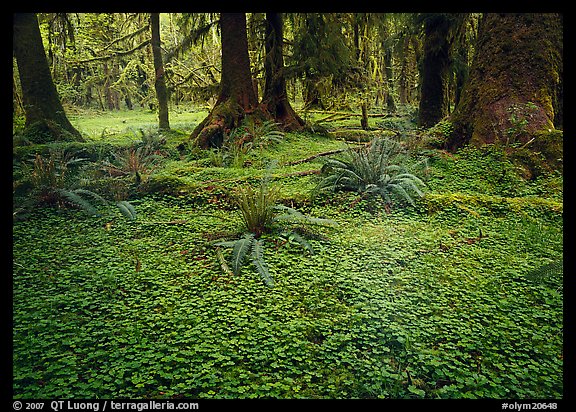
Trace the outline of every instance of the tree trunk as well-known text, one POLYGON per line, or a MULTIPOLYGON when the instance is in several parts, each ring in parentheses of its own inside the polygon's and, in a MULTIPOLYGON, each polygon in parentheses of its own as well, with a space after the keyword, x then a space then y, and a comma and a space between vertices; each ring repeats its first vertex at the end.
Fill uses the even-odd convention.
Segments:
POLYGON ((150 17, 151 25, 151 39, 153 58, 155 73, 155 89, 159 107, 159 129, 169 130, 170 128, 169 122, 168 101, 168 91, 166 86, 164 69, 161 52, 160 30, 159 13, 151 13, 150 17))
POLYGON ((302 129, 305 123, 296 113, 293 109, 288 99, 284 74, 283 43, 283 22, 281 13, 266 13, 266 37, 265 46, 266 54, 264 66, 265 68, 265 84, 263 98, 261 104, 263 110, 267 110, 276 122, 280 123, 281 127, 286 131, 293 131, 302 129))
POLYGON ((384 52, 385 56, 385 71, 384 69, 386 79, 387 87, 386 101, 387 107, 388 112, 392 113, 396 113, 396 106, 393 94, 394 84, 393 74, 392 55, 392 47, 386 47, 384 52))
POLYGON ((449 45, 447 38, 449 27, 449 22, 446 16, 440 14, 428 17, 425 21, 425 27, 424 52, 422 64, 422 78, 419 111, 418 125, 425 128, 432 127, 447 115, 447 105, 445 100, 446 92, 446 73, 449 66, 449 45))
POLYGON ((324 110, 326 108, 322 100, 320 91, 318 87, 318 81, 315 77, 311 76, 307 76, 304 80, 304 91, 303 89, 304 97, 304 106, 305 110, 316 109, 324 110))
POLYGON ((400 60, 399 87, 399 99, 401 105, 406 105, 408 102, 409 85, 408 76, 408 61, 409 55, 410 39, 408 35, 404 35, 400 49, 400 60))
POLYGON ((209 114, 193 131, 191 137, 199 147, 205 148, 214 147, 220 147, 224 141, 225 135, 233 128, 237 127, 245 116, 254 112, 258 105, 252 82, 248 49, 248 44, 246 28, 246 18, 244 13, 222 13, 220 21, 221 29, 222 57, 222 70, 219 96, 214 107, 209 114))
POLYGON ((530 13, 508 14, 489 14, 484 15, 480 23, 476 50, 468 81, 464 87, 459 104, 451 117, 454 128, 454 132, 446 145, 448 149, 454 149, 468 143, 475 144, 527 142, 536 132, 551 129, 558 123, 557 118, 562 115, 561 102, 563 21, 559 14, 536 14, 530 13))
POLYGON ((37 18, 34 13, 15 13, 13 23, 14 34, 13 41, 13 51, 16 58, 22 91, 22 98, 26 119, 25 126, 30 133, 25 132, 28 138, 32 141, 41 137, 43 143, 48 135, 48 140, 83 140, 82 136, 72 125, 67 118, 51 76, 50 70, 43 46, 37 18))

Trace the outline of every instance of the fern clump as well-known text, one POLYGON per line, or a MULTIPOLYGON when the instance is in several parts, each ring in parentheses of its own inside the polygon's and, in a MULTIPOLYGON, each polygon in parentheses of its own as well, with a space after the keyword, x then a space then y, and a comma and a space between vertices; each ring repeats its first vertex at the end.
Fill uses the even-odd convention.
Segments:
MULTIPOLYGON (((24 204, 13 212, 14 218, 19 214, 25 213, 25 209, 46 205, 56 205, 60 207, 75 207, 93 216, 102 216, 102 210, 112 203, 93 191, 84 188, 79 184, 78 169, 86 159, 74 157, 61 151, 51 151, 47 158, 37 153, 30 165, 25 162, 22 166, 23 175, 18 185, 28 187, 24 204)), ((133 205, 126 201, 113 202, 118 208, 122 215, 131 220, 136 219, 136 212, 133 205)))
POLYGON ((401 153, 401 147, 398 142, 384 138, 376 138, 370 144, 358 150, 351 149, 346 151, 341 159, 329 158, 321 170, 323 177, 316 187, 316 193, 343 191, 352 191, 368 197, 380 197, 389 207, 395 197, 414 205, 414 196, 424 196, 422 189, 426 186, 420 178, 409 172, 408 168, 403 164, 401 153))
POLYGON ((314 225, 328 226, 337 224, 333 220, 308 217, 295 209, 277 203, 280 194, 276 187, 270 186, 268 178, 264 178, 257 189, 247 186, 238 188, 233 196, 234 201, 240 210, 246 233, 239 240, 225 241, 218 241, 213 244, 217 247, 217 254, 222 268, 226 273, 238 275, 245 264, 250 261, 254 266, 266 285, 270 287, 274 286, 274 280, 269 271, 268 266, 264 259, 264 242, 268 237, 262 235, 269 234, 272 238, 275 234, 280 240, 281 245, 290 242, 301 246, 305 253, 313 254, 314 250, 310 244, 303 236, 304 228, 314 225), (221 252, 220 247, 232 248, 231 265, 228 264, 221 252))
POLYGON ((221 147, 212 151, 210 156, 211 162, 214 166, 220 167, 224 166, 229 167, 243 167, 247 156, 252 150, 257 148, 261 151, 266 148, 281 142, 285 138, 285 133, 280 130, 278 123, 269 120, 261 122, 257 121, 250 117, 246 117, 238 127, 232 130, 230 134, 226 134, 221 147))
POLYGON ((255 189, 250 186, 239 187, 233 195, 233 201, 239 208, 241 212, 243 221, 247 231, 254 234, 257 238, 272 227, 275 215, 274 210, 275 204, 278 199, 278 191, 276 187, 271 187, 265 178, 262 182, 259 188, 255 189))

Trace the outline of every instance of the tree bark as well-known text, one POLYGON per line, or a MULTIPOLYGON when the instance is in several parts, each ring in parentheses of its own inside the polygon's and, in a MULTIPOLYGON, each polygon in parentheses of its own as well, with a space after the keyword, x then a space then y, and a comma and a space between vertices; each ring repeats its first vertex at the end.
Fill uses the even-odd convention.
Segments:
POLYGON ((81 134, 72 125, 66 115, 50 73, 48 62, 43 46, 37 18, 35 13, 15 13, 13 23, 14 36, 13 41, 13 53, 16 58, 22 92, 22 98, 26 121, 25 122, 26 134, 29 140, 40 139, 45 142, 48 136, 48 141, 63 140, 83 140, 81 134))
POLYGON ((425 128, 432 127, 447 115, 447 105, 445 101, 446 91, 446 75, 449 64, 449 44, 447 38, 450 24, 446 16, 440 14, 428 17, 425 21, 424 32, 425 30, 424 51, 422 66, 422 72, 421 95, 420 99, 418 125, 425 128))
POLYGON ((264 66, 265 68, 265 86, 261 105, 263 109, 268 111, 276 122, 278 122, 285 131, 293 131, 302 129, 306 123, 296 114, 288 99, 284 72, 283 45, 283 21, 281 13, 266 13, 266 35, 265 48, 266 54, 264 66))
POLYGON ((153 58, 155 73, 155 89, 159 107, 159 129, 168 130, 170 129, 169 121, 168 100, 168 91, 166 86, 164 69, 161 51, 160 30, 159 13, 151 13, 150 17, 151 25, 151 39, 153 58))
POLYGON ((209 114, 193 131, 191 137, 200 148, 219 147, 223 144, 225 135, 233 128, 237 127, 245 116, 254 112, 258 105, 257 99, 253 88, 248 51, 248 44, 246 28, 246 17, 244 13, 222 13, 220 18, 222 51, 222 69, 219 96, 214 107, 209 114))
POLYGON ((528 13, 510 14, 489 14, 484 15, 480 23, 476 50, 468 81, 464 87, 460 101, 451 118, 455 130, 446 144, 448 149, 454 149, 469 143, 478 145, 499 142, 528 142, 536 132, 552 129, 559 124, 558 118, 562 116, 562 51, 563 24, 561 15, 528 13))
POLYGON ((386 79, 387 87, 386 100, 387 108, 388 112, 393 113, 397 111, 393 93, 394 89, 393 64, 392 66, 392 48, 388 46, 384 49, 385 61, 385 69, 384 71, 386 79))

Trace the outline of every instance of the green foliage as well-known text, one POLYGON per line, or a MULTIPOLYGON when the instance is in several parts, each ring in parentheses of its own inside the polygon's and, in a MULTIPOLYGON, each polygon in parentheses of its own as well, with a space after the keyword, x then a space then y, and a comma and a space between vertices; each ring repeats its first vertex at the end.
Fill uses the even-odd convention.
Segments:
POLYGON ((263 179, 258 189, 254 189, 248 185, 238 187, 235 191, 233 197, 234 202, 240 209, 246 230, 252 233, 257 237, 269 230, 274 220, 274 207, 278 199, 278 189, 270 186, 266 179, 263 179))
POLYGON ((93 202, 95 201, 103 205, 107 203, 105 199, 93 192, 85 189, 65 190, 61 189, 57 191, 64 200, 65 198, 67 202, 80 208, 89 214, 92 215, 100 216, 98 209, 93 202), (94 201, 89 200, 90 198, 94 201))
MULTIPOLYGON (((74 157, 62 150, 51 150, 48 157, 36 154, 31 165, 27 163, 21 164, 21 179, 15 183, 14 188, 23 187, 27 189, 19 192, 15 199, 21 202, 14 212, 14 218, 24 215, 28 209, 44 205, 70 206, 78 208, 93 216, 102 216, 101 209, 107 207, 110 203, 101 196, 93 191, 83 187, 79 187, 79 170, 82 166, 86 166, 86 159, 74 157)), ((137 216, 133 205, 124 200, 115 203, 124 216, 133 220, 137 216)))
POLYGON ((563 274, 563 261, 562 259, 538 267, 528 272, 526 275, 527 278, 533 281, 540 281, 548 277, 559 275, 563 274))
POLYGON ((261 122, 257 121, 252 117, 248 116, 242 122, 239 126, 231 131, 229 135, 225 135, 222 147, 218 149, 212 149, 210 156, 212 165, 219 167, 225 166, 239 168, 243 167, 249 153, 254 149, 259 149, 261 154, 264 149, 270 147, 283 141, 285 134, 279 128, 279 124, 269 120, 261 122))
POLYGON ((121 149, 113 153, 113 159, 110 161, 106 160, 102 162, 102 168, 109 176, 134 176, 138 183, 141 179, 141 175, 146 175, 152 173, 158 165, 162 157, 152 148, 148 146, 140 146, 121 149))
POLYGON ((353 191, 366 196, 379 196, 386 204, 391 204, 393 195, 414 205, 413 196, 423 196, 423 192, 419 189, 425 185, 417 176, 408 172, 405 166, 396 163, 400 158, 401 146, 393 140, 382 138, 375 138, 367 147, 356 150, 348 150, 345 157, 341 160, 333 158, 329 159, 322 168, 323 178, 315 189, 319 192, 328 191, 353 191))
POLYGON ((124 201, 120 201, 116 202, 116 205, 119 209, 123 216, 130 220, 135 220, 136 218, 136 211, 134 207, 130 202, 123 200, 124 201))
MULTIPOLYGON (((300 194, 312 188, 312 177, 297 174, 321 167, 321 158, 295 165, 283 164, 342 147, 342 142, 308 134, 297 134, 263 151, 263 158, 280 160, 268 189, 277 195, 270 209, 272 218, 258 237, 247 229, 240 208, 231 201, 235 188, 251 186, 253 196, 260 196, 263 170, 253 167, 239 169, 210 167, 206 156, 165 162, 153 176, 164 191, 131 198, 123 211, 93 219, 75 208, 31 207, 26 220, 14 220, 12 235, 13 391, 15 399, 74 398, 195 398, 295 398, 560 399, 563 395, 564 310, 561 265, 563 258, 563 174, 555 173, 524 181, 503 150, 496 148, 468 148, 453 155, 432 151, 426 177, 428 192, 415 208, 396 208, 384 217, 353 206, 359 199, 353 192, 336 192, 328 201, 311 203, 300 194), (247 265, 254 276, 241 274, 247 265), (329 222, 336 227, 325 233, 329 222)), ((88 162, 73 162, 64 168, 44 154, 37 166, 46 176, 37 183, 73 193, 101 213, 116 207, 110 200, 105 205, 86 191, 79 178, 88 162)), ((23 169, 17 160, 14 165, 14 190, 18 198, 31 192, 32 161, 23 169)), ((63 205, 70 206, 73 202, 57 191, 63 205)))
MULTIPOLYGON (((246 257, 250 252, 254 266, 266 285, 272 287, 274 283, 263 257, 262 234, 278 233, 281 238, 299 244, 306 252, 315 253, 312 247, 297 231, 299 227, 311 225, 321 225, 325 226, 337 224, 333 220, 308 217, 295 209, 277 203, 279 195, 278 188, 270 185, 270 177, 266 176, 262 179, 258 189, 254 189, 249 185, 239 187, 234 191, 233 200, 240 210, 244 227, 248 232, 244 237, 235 241, 216 241, 215 246, 232 247, 231 265, 233 274, 239 274, 241 268, 246 261, 246 257)), ((221 262, 222 269, 227 273, 227 264, 221 262)))
POLYGON ((48 156, 43 156, 39 154, 35 154, 34 159, 30 162, 25 162, 21 164, 20 171, 20 179, 16 181, 18 185, 28 188, 27 196, 34 202, 40 204, 57 204, 61 202, 60 191, 71 187, 75 182, 75 176, 79 165, 84 162, 84 158, 78 158, 66 153, 62 150, 51 150, 48 156))
POLYGON ((232 130, 228 139, 235 144, 245 147, 252 148, 258 148, 261 150, 271 145, 279 143, 284 139, 285 135, 279 128, 279 124, 273 121, 269 120, 261 122, 256 120, 252 117, 249 116, 244 118, 240 126, 232 130))
MULTIPOLYGON (((262 243, 261 239, 257 239, 254 233, 248 233, 242 238, 236 241, 230 242, 216 242, 214 246, 223 246, 232 247, 232 254, 231 258, 232 266, 232 274, 239 275, 242 267, 245 263, 249 254, 252 258, 252 262, 257 271, 260 275, 266 286, 270 287, 274 287, 274 281, 270 274, 268 267, 263 257, 262 243)), ((228 267, 226 262, 224 259, 220 259, 221 265, 225 273, 229 271, 227 269, 228 267)), ((220 253, 218 249, 216 253, 220 253)))

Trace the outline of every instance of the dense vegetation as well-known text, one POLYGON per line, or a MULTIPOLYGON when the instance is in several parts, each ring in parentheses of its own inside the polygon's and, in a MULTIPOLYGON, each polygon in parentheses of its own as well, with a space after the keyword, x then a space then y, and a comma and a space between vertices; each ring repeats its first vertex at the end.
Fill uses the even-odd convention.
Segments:
POLYGON ((221 14, 141 13, 24 13, 15 15, 13 111, 13 360, 13 397, 21 399, 331 398, 438 399, 562 399, 564 392, 562 44, 562 16, 530 14, 226 13, 221 14), (510 79, 507 67, 522 68, 522 79, 510 79), (514 54, 506 36, 516 36, 514 54))
MULTIPOLYGON (((319 196, 314 189, 322 177, 299 172, 322 169, 325 157, 290 165, 310 155, 347 148, 351 144, 321 134, 285 134, 282 140, 265 149, 248 151, 241 167, 215 165, 212 152, 191 151, 181 158, 172 153, 185 135, 173 131, 162 148, 166 154, 136 187, 133 173, 106 178, 140 193, 129 200, 138 213, 134 221, 113 208, 105 208, 95 217, 80 208, 47 208, 19 203, 13 229, 14 265, 14 390, 16 397, 42 398, 149 397, 301 397, 556 398, 562 396, 563 328, 562 282, 556 273, 533 281, 528 272, 562 259, 562 175, 552 172, 532 181, 523 179, 502 148, 466 149, 453 154, 416 148, 410 154, 415 161, 427 157, 427 166, 421 176, 427 187, 426 195, 403 207, 400 198, 390 207, 352 191, 319 196), (274 234, 262 234, 262 252, 275 286, 268 288, 250 262, 237 274, 224 271, 214 242, 241 238, 246 229, 232 196, 238 185, 251 183, 255 189, 269 172, 279 201, 309 216, 333 220, 338 225, 309 227, 307 241, 316 253, 307 253, 298 243, 274 234), (265 168, 272 159, 278 162, 271 172, 265 168)), ((75 156, 93 156, 74 172, 76 184, 88 175, 94 176, 117 153, 138 142, 142 136, 132 131, 152 121, 153 113, 131 119, 132 125, 118 130, 111 145, 99 138, 98 125, 115 125, 113 117, 76 116, 72 122, 94 139, 80 147, 68 144, 75 156)), ((190 127, 198 115, 193 112, 174 127, 190 127)), ((67 146, 46 145, 43 156, 67 146)), ((97 191, 95 178, 84 189, 97 191)))

